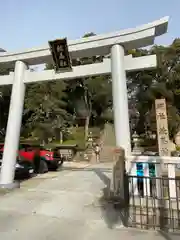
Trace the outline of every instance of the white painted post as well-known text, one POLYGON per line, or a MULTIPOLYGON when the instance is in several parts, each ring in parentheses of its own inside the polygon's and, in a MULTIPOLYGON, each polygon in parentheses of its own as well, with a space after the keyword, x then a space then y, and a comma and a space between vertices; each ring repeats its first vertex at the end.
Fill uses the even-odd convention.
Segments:
MULTIPOLYGON (((137 178, 134 178, 132 179, 130 185, 131 183, 130 189, 130 193, 133 193, 134 196, 138 196, 139 195, 138 190, 137 182, 137 178)), ((130 175, 133 176, 137 176, 137 171, 136 162, 131 162, 132 165, 130 175)))
POLYGON ((143 182, 143 186, 144 192, 144 196, 150 196, 150 185, 149 170, 149 164, 147 163, 143 163, 143 171, 145 179, 144 177, 143 182))
POLYGON ((169 180, 169 194, 171 198, 176 198, 176 181, 174 179, 176 178, 175 171, 175 164, 168 164, 168 178, 172 178, 172 180, 169 180))
POLYGON ((17 61, 15 64, 14 80, 12 88, 11 99, 10 104, 8 121, 7 125, 5 141, 3 157, 1 172, 0 187, 7 188, 12 188, 16 186, 14 182, 14 173, 17 156, 17 153, 19 145, 19 141, 21 125, 23 109, 24 104, 25 88, 25 84, 23 83, 24 73, 27 68, 25 64, 21 61, 17 61))
POLYGON ((162 188, 161 190, 162 185, 161 181, 162 175, 162 170, 161 165, 160 163, 156 163, 155 166, 155 174, 157 179, 156 180, 156 190, 157 198, 160 199, 162 198, 162 188))
POLYGON ((131 144, 129 120, 128 103, 127 87, 126 80, 126 76, 124 58, 124 48, 117 44, 113 46, 112 45, 111 54, 111 60, 112 82, 113 99, 114 117, 115 132, 116 142, 116 146, 124 148, 125 152, 125 156, 130 155, 131 155, 131 144))

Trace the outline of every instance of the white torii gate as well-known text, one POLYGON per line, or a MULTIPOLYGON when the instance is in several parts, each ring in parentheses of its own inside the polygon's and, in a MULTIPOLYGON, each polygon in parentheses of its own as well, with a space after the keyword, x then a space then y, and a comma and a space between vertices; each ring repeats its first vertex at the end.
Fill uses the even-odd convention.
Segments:
POLYGON ((112 73, 113 101, 116 144, 117 147, 124 147, 126 155, 131 155, 131 146, 129 120, 128 109, 128 101, 126 79, 126 71, 140 70, 152 68, 156 67, 156 55, 134 58, 130 55, 124 57, 124 50, 133 49, 143 47, 154 44, 155 37, 166 33, 168 24, 168 16, 154 22, 135 28, 113 33, 85 38, 72 41, 68 41, 68 46, 71 58, 91 57, 97 55, 105 55, 111 53, 111 59, 105 59, 103 63, 98 63, 82 66, 77 66, 66 72, 57 73, 53 70, 47 70, 40 72, 31 72, 28 70, 28 66, 52 62, 51 61, 51 53, 48 47, 35 48, 21 52, 9 53, 0 53, 0 64, 3 63, 3 66, 12 67, 16 66, 14 72, 4 76, 0 76, 0 85, 7 85, 12 84, 12 89, 8 120, 6 132, 4 151, 1 172, 0 187, 7 188, 12 188, 16 186, 14 182, 14 171, 19 141, 21 124, 23 109, 26 84, 40 81, 65 80, 89 76, 93 76, 112 73))

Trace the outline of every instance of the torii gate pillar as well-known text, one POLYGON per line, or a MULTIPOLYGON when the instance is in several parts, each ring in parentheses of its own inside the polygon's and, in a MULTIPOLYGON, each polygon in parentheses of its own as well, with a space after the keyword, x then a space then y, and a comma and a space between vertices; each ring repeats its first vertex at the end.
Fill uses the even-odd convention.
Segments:
POLYGON ((25 93, 24 75, 25 71, 27 68, 26 64, 21 61, 17 61, 15 64, 14 81, 13 81, 11 97, 9 112, 7 127, 6 132, 5 142, 4 149, 2 166, 1 171, 1 187, 10 188, 14 188, 17 183, 18 182, 14 182, 14 172, 17 156, 17 152, 18 150, 20 133, 23 110, 25 93))
POLYGON ((120 45, 114 45, 111 49, 111 60, 112 82, 113 98, 114 120, 115 132, 116 142, 116 146, 124 148, 125 152, 125 155, 131 155, 131 146, 130 129, 129 122, 128 101, 127 89, 126 76, 124 58, 124 48, 120 45))

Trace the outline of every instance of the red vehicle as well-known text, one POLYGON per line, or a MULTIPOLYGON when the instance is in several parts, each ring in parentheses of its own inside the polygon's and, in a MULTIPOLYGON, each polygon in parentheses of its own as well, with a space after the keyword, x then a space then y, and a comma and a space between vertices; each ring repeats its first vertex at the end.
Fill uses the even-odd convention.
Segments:
MULTIPOLYGON (((41 160, 40 163, 40 167, 39 172, 42 173, 46 172, 49 170, 57 170, 57 169, 63 162, 61 158, 56 158, 54 157, 54 153, 53 151, 49 151, 42 148, 40 150, 40 156, 41 160)), ((27 162, 31 162, 33 163, 36 151, 36 148, 28 144, 21 144, 20 147, 18 154, 18 156, 17 156, 20 161, 27 162)), ((2 159, 3 152, 4 148, 4 144, 0 144, 0 159, 2 159)))
MULTIPOLYGON (((57 170, 57 168, 62 164, 62 160, 59 156, 59 158, 55 158, 54 156, 54 152, 53 151, 49 151, 41 147, 40 150, 40 156, 41 160, 40 165, 40 173, 46 172, 49 170, 57 170)), ((34 147, 28 144, 21 144, 19 152, 19 158, 24 160, 33 162, 34 160, 35 155, 36 151, 36 147, 34 147)))

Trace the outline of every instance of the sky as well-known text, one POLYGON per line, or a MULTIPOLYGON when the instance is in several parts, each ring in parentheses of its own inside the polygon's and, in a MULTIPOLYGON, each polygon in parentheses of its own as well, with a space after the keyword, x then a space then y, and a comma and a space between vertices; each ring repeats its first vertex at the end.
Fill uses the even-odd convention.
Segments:
POLYGON ((168 29, 168 33, 163 36, 157 38, 156 43, 166 45, 170 44, 174 38, 180 37, 180 29, 179 25, 180 21, 180 0, 98 0, 16 0, 0 0, 0 47, 8 51, 12 51, 21 50, 34 47, 38 47, 46 45, 49 40, 66 37, 71 40, 81 38, 86 32, 93 32, 97 34, 107 33, 137 26, 156 20, 165 16, 170 16, 170 20, 168 29))

